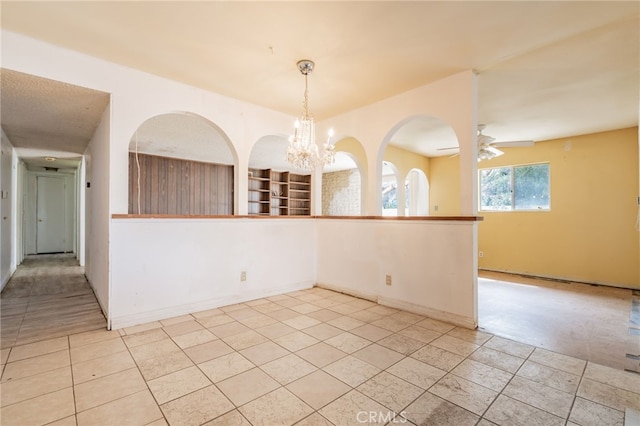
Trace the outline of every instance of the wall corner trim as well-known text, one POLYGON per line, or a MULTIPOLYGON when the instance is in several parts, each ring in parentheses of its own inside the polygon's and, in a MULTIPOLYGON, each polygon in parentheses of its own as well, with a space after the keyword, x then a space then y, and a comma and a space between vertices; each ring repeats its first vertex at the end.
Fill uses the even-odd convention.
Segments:
POLYGON ((399 309, 410 312, 426 316, 430 318, 445 322, 470 329, 476 329, 478 325, 477 319, 446 312, 420 305, 396 299, 380 296, 377 301, 381 305, 399 309))

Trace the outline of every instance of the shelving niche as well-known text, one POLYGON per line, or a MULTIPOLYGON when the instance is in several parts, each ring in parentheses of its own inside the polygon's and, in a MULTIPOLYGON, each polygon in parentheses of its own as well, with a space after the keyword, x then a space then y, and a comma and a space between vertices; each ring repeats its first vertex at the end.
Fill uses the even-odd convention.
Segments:
POLYGON ((249 169, 248 183, 248 215, 279 216, 310 216, 311 182, 311 176, 282 171, 277 171, 270 169, 249 169))

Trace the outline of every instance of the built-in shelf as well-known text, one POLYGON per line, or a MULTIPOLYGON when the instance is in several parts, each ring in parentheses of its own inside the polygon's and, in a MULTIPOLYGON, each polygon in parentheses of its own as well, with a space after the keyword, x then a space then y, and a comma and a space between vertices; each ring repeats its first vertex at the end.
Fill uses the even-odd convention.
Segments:
POLYGON ((249 169, 248 198, 249 202, 248 215, 283 216, 289 215, 304 216, 310 216, 311 176, 269 169, 249 169))

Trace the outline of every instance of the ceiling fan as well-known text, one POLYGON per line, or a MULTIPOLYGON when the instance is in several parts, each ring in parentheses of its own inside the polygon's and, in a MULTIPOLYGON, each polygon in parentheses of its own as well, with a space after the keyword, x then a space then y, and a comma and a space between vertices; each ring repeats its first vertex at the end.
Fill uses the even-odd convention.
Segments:
MULTIPOLYGON (((501 142, 495 142, 495 138, 482 133, 485 127, 485 124, 478 124, 478 131, 477 139, 478 143, 478 161, 495 158, 504 154, 498 147, 513 147, 534 146, 534 140, 505 141, 501 142)), ((446 150, 459 149, 459 147, 450 147, 446 148, 440 148, 437 150, 446 150)), ((459 152, 453 155, 454 156, 459 155, 459 152)))

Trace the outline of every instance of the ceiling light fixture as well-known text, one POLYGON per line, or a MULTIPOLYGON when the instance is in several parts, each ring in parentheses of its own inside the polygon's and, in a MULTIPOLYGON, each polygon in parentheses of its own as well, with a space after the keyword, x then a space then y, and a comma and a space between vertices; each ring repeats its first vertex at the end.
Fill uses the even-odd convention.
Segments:
POLYGON ((486 126, 485 124, 478 124, 478 132, 477 136, 478 146, 478 156, 477 161, 479 162, 483 160, 489 160, 504 154, 504 152, 494 147, 492 144, 495 140, 495 138, 484 134, 482 132, 486 126))
POLYGON ((477 161, 479 162, 483 160, 490 160, 505 153, 489 145, 480 145, 478 152, 478 157, 477 161))
POLYGON ((48 162, 55 162, 56 160, 56 158, 54 157, 45 157, 44 160, 48 162))
POLYGON ((288 162, 298 169, 304 169, 311 170, 318 166, 322 167, 327 164, 332 164, 335 160, 335 148, 331 141, 333 134, 333 129, 329 130, 329 135, 327 141, 323 146, 322 154, 319 153, 315 138, 315 126, 313 115, 309 113, 308 102, 308 86, 307 77, 313 70, 315 63, 310 60, 300 60, 297 64, 299 71, 304 75, 305 81, 305 86, 302 115, 295 123, 293 134, 289 138, 289 145, 287 151, 287 158, 288 162))

